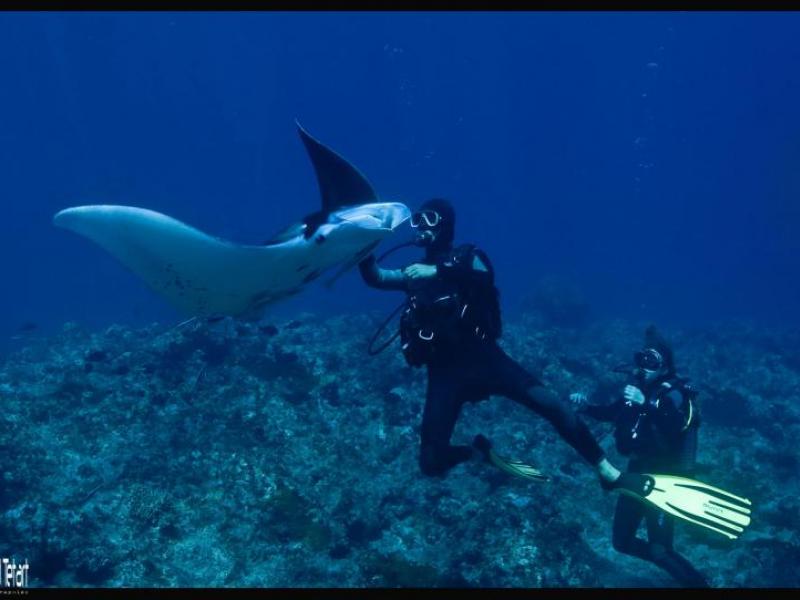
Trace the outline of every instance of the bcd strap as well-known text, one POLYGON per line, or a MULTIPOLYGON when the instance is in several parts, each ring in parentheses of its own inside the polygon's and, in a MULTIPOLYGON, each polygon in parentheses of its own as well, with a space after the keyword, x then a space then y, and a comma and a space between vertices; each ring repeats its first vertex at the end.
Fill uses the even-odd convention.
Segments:
POLYGON ((685 422, 681 430, 682 433, 687 431, 696 421, 696 411, 694 403, 694 396, 696 396, 696 391, 684 380, 678 380, 678 384, 677 388, 668 382, 662 382, 661 387, 667 392, 673 389, 677 389, 680 391, 686 407, 685 412, 686 417, 685 422))

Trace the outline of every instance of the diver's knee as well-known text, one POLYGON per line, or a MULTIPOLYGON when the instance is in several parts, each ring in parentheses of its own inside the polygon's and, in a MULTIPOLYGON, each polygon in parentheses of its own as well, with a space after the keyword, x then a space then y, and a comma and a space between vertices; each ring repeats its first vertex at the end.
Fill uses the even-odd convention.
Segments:
POLYGON ((430 477, 443 476, 447 470, 443 455, 435 446, 427 446, 423 445, 420 452, 419 463, 420 468, 423 474, 430 477))
POLYGON ((660 561, 666 559, 669 553, 669 551, 664 545, 656 543, 650 543, 648 549, 650 554, 654 561, 660 561))
POLYGON ((439 462, 420 459, 420 467, 421 471, 425 476, 432 477, 441 477, 445 474, 446 470, 445 466, 439 462))
POLYGON ((612 545, 614 549, 618 552, 626 554, 632 554, 632 548, 633 544, 631 538, 614 535, 612 537, 612 545))

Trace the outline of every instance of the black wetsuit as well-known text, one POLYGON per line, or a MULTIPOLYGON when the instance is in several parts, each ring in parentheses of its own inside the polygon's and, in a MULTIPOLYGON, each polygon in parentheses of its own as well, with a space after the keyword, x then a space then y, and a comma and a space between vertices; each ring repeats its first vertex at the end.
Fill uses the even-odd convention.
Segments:
MULTIPOLYGON (((472 335, 465 331, 451 332, 445 346, 437 348, 435 356, 425 362, 428 374, 427 390, 421 430, 420 468, 427 475, 444 475, 449 469, 473 456, 472 447, 450 445, 450 439, 461 408, 465 402, 475 402, 493 395, 503 395, 533 410, 548 420, 562 437, 590 464, 595 465, 604 458, 604 454, 586 425, 534 376, 509 357, 498 345, 493 336, 472 335)), ((494 287, 493 272, 484 253, 478 250, 471 251, 469 260, 453 260, 453 248, 448 247, 435 252, 429 251, 420 263, 437 265, 437 275, 432 278, 414 280, 406 278, 401 270, 380 269, 372 256, 361 262, 360 271, 366 283, 374 288, 405 291, 413 298, 443 298, 454 292, 469 297, 494 287)))
MULTIPOLYGON (((614 432, 617 448, 621 453, 630 457, 628 471, 640 473, 664 473, 691 477, 695 464, 699 420, 692 400, 694 393, 684 380, 671 376, 666 379, 659 380, 642 390, 646 400, 643 405, 627 402, 623 397, 607 405, 590 404, 581 411, 598 420, 616 423, 614 432)), ((708 587, 706 580, 689 561, 673 549, 674 518, 662 511, 626 495, 620 495, 616 506, 613 529, 613 545, 616 550, 654 563, 668 572, 683 585, 689 587, 708 587), (647 541, 640 539, 636 534, 643 519, 647 525, 647 541)))

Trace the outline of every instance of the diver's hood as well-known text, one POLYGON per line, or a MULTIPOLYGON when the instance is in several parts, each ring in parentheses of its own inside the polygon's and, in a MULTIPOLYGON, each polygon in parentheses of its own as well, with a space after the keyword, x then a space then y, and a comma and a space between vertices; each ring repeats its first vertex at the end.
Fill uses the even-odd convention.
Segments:
POLYGON ((644 348, 652 348, 658 351, 663 358, 667 370, 665 377, 675 374, 674 355, 670 344, 661 334, 654 325, 649 325, 645 332, 644 341, 644 348))
POLYGON ((434 198, 424 202, 417 211, 430 210, 436 211, 442 219, 440 224, 434 229, 436 236, 432 244, 426 246, 428 255, 433 256, 449 249, 453 245, 455 230, 455 210, 450 202, 441 198, 434 198))

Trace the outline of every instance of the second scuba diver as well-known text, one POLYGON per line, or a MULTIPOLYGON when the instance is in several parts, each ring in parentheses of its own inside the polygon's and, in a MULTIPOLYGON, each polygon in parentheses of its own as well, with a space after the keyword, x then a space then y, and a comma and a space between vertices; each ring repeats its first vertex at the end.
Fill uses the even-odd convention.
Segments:
POLYGON ((506 396, 541 415, 553 425, 560 436, 597 470, 602 482, 609 485, 621 474, 608 460, 585 423, 549 389, 505 353, 496 342, 502 332, 498 297, 492 266, 484 252, 472 245, 453 246, 455 231, 455 210, 446 199, 427 200, 411 217, 411 226, 417 230, 415 244, 426 248, 421 260, 403 269, 380 269, 373 254, 358 264, 366 284, 379 289, 404 291, 408 296, 400 324, 400 336, 404 355, 410 366, 427 366, 427 391, 422 420, 419 464, 424 475, 443 476, 453 467, 472 458, 482 458, 512 474, 533 479, 546 479, 541 473, 528 465, 506 461, 495 454, 488 439, 479 433, 471 446, 449 444, 462 404, 483 400, 492 395, 506 396))
MULTIPOLYGON (((628 473, 668 473, 691 478, 695 465, 699 419, 695 401, 696 393, 687 380, 677 376, 671 347, 652 325, 645 331, 644 348, 634 354, 633 379, 629 380, 620 397, 607 404, 588 404, 585 394, 575 393, 569 397, 579 406, 578 411, 595 419, 615 423, 614 435, 618 452, 629 457, 628 473)), ((697 588, 709 586, 706 580, 688 560, 673 550, 674 518, 655 507, 623 494, 618 498, 613 523, 613 545, 616 550, 651 562, 665 570, 684 586, 697 588), (636 534, 643 519, 647 527, 647 541, 640 539, 636 534)))

